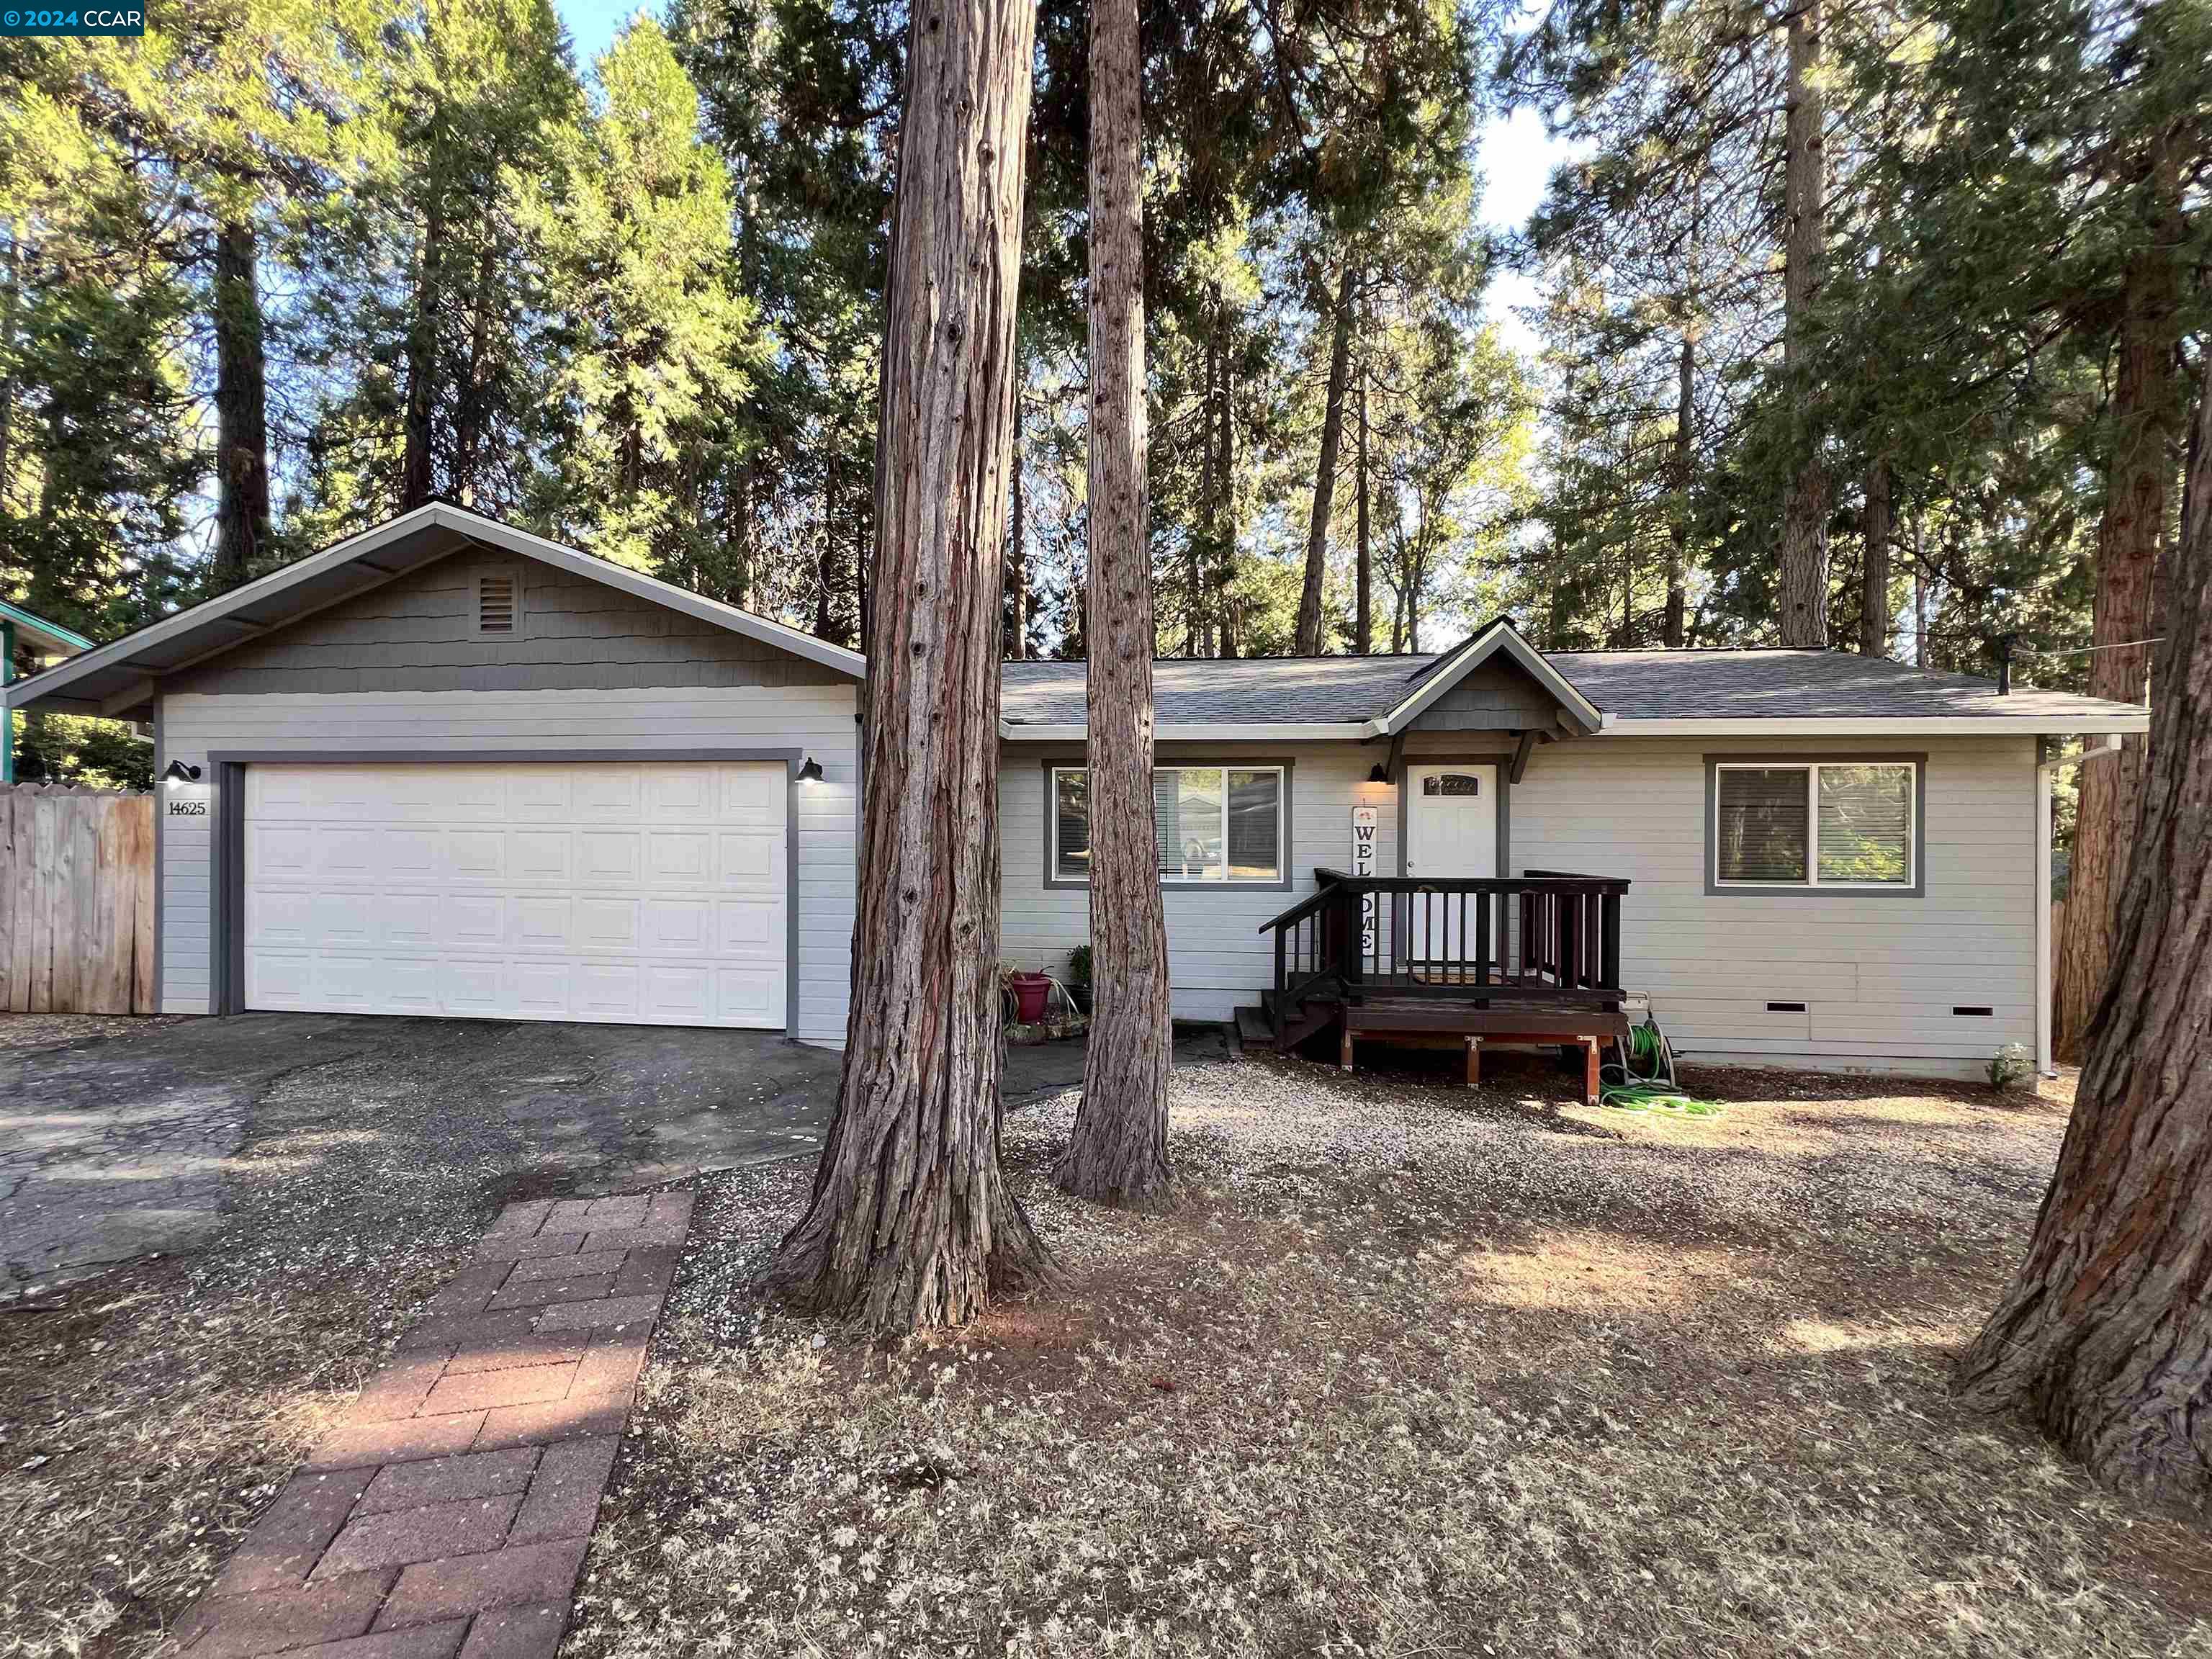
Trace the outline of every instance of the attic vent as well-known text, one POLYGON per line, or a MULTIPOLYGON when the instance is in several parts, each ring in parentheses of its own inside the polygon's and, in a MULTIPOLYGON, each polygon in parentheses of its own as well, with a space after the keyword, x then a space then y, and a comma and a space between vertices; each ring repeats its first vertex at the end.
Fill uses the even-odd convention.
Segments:
POLYGON ((516 632, 520 609, 519 581, 512 573, 485 574, 478 577, 477 601, 477 632, 482 635, 510 635, 516 632))

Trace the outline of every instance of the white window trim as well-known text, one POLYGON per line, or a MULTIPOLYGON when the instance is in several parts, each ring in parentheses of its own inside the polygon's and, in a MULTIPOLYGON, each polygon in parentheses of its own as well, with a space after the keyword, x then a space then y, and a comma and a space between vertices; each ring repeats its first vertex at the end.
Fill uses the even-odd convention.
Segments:
MULTIPOLYGON (((1281 890, 1289 884, 1289 829, 1291 767, 1284 762, 1213 762, 1180 759, 1154 764, 1154 773, 1212 770, 1223 773, 1221 830, 1224 859, 1222 877, 1158 877, 1162 888, 1212 890, 1239 889, 1281 890), (1228 874, 1230 790, 1228 773, 1273 773, 1277 779, 1277 869, 1273 876, 1236 878, 1228 874)), ((1078 877, 1061 874, 1060 861, 1058 787, 1061 775, 1087 773, 1086 764, 1056 763, 1047 766, 1045 884, 1049 887, 1088 888, 1088 872, 1078 877)))
POLYGON ((1748 760, 1716 763, 1711 808, 1712 818, 1708 829, 1710 879, 1716 889, 1789 893, 1814 890, 1893 895, 1912 893, 1918 889, 1921 831, 1919 805, 1921 782, 1919 761, 1904 758, 1875 760, 1809 758, 1802 760, 1748 760), (1862 769, 1874 767, 1902 768, 1908 771, 1905 877, 1901 882, 1848 882, 1820 880, 1819 871, 1819 774, 1825 766, 1862 769), (1731 771, 1771 771, 1801 769, 1807 772, 1807 878, 1802 881, 1765 881, 1724 878, 1720 874, 1722 798, 1718 775, 1731 771))

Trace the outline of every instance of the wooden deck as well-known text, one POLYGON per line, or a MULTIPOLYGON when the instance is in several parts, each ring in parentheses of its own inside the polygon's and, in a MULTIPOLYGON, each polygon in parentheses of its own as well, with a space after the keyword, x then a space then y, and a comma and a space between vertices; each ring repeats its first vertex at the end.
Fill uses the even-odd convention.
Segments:
POLYGON ((1238 1012, 1243 1036, 1285 1052, 1334 1029, 1340 1065, 1351 1070, 1360 1041, 1462 1049, 1469 1085, 1479 1081, 1484 1046, 1548 1046, 1581 1051, 1586 1099, 1596 1098, 1600 1049, 1626 1042, 1628 1028, 1619 979, 1619 927, 1625 879, 1534 871, 1521 878, 1422 880, 1352 877, 1321 869, 1316 892, 1262 927, 1275 934, 1276 980, 1258 1008, 1238 1012))

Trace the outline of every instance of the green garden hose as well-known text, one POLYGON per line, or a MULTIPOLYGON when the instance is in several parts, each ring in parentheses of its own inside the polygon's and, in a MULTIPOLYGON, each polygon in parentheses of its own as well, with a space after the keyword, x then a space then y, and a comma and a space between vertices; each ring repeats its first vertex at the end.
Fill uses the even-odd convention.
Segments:
POLYGON ((1626 1047, 1615 1046, 1616 1059, 1601 1066, 1600 1105, 1615 1109, 1635 1112, 1660 1111, 1686 1116, 1718 1116, 1723 1109, 1718 1103, 1697 1099, 1681 1091, 1676 1082, 1671 1047, 1656 1022, 1649 1019, 1630 1029, 1626 1047))

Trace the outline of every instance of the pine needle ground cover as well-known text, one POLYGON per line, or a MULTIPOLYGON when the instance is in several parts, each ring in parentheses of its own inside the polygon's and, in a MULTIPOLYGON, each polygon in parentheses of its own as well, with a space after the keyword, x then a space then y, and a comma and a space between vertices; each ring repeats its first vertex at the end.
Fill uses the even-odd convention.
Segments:
POLYGON ((1946 1370, 2014 1267, 2060 1142, 2064 1103, 1946 1086, 1710 1072, 1692 1079, 1726 1114, 1687 1121, 1585 1109, 1534 1069, 1466 1092, 1417 1079, 1251 1060, 1176 1071, 1172 1146, 1184 1202, 1171 1218, 1109 1214, 1063 1198, 1046 1175, 1073 1118, 1070 1095, 1008 1117, 1012 1176, 1066 1272, 1061 1288, 951 1334, 886 1350, 759 1301, 751 1281, 806 1192, 806 1162, 710 1178, 591 1558, 565 1659, 656 1659, 680 1654, 1121 1655, 2201 1655, 2212 1652, 2212 1534, 2098 1493, 2027 1435, 1954 1406, 1946 1370))

